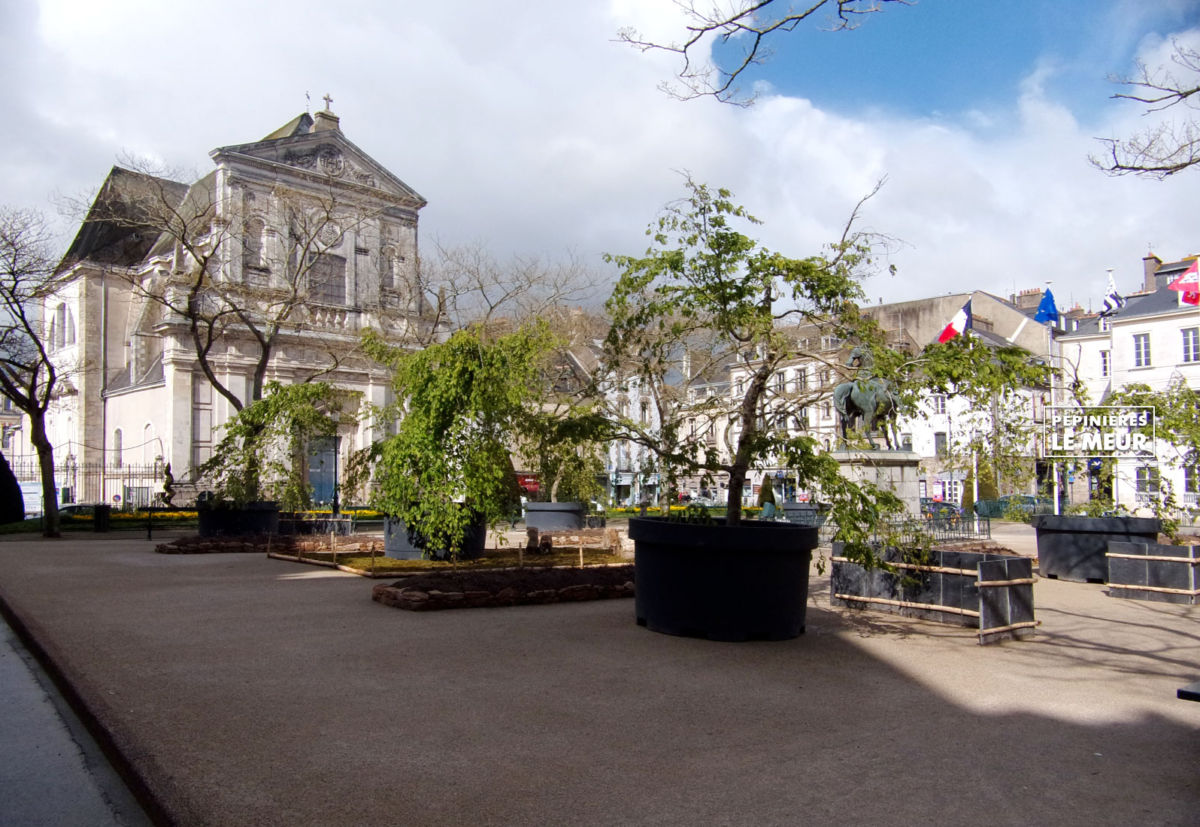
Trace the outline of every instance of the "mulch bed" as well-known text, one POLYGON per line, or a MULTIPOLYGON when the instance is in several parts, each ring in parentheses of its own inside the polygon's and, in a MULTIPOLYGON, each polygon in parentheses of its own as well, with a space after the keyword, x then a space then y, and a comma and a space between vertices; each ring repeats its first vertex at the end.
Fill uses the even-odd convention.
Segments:
MULTIPOLYGON (((324 537, 297 537, 293 535, 247 535, 243 536, 213 537, 186 536, 170 542, 156 545, 155 552, 169 554, 230 553, 267 552, 294 555, 298 552, 311 552, 327 550, 329 541, 324 537)), ((367 540, 355 542, 340 537, 336 549, 340 553, 351 554, 382 550, 382 544, 377 541, 367 540)))
POLYGON ((372 599, 385 605, 415 611, 425 611, 456 608, 474 608, 537 604, 631 597, 634 593, 634 567, 630 565, 581 568, 535 568, 428 573, 403 578, 392 583, 374 586, 372 599))

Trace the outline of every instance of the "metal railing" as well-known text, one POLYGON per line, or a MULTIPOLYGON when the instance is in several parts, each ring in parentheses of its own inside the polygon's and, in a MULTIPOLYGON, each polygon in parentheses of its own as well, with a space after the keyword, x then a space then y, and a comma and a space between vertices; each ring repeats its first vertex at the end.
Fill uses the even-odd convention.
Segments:
MULTIPOLYGON (((109 465, 97 463, 80 464, 64 461, 56 465, 54 474, 60 505, 75 503, 103 503, 126 508, 141 508, 152 504, 156 493, 162 489, 163 467, 161 463, 109 465)), ((40 466, 36 458, 22 458, 9 463, 19 482, 41 482, 40 466)))

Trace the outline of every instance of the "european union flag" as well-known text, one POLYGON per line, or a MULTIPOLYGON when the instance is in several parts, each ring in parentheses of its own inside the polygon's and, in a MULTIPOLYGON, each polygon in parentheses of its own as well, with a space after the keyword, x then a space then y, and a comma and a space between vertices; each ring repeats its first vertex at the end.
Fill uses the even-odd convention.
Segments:
POLYGON ((1058 317, 1058 311, 1051 291, 1047 289, 1044 294, 1038 307, 1034 320, 1043 323, 1048 322, 1057 323, 1058 317))

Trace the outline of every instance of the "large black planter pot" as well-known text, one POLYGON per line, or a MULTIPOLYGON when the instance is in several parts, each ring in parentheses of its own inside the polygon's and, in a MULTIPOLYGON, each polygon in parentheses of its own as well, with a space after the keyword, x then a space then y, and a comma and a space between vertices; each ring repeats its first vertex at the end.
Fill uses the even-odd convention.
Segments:
POLYGON ((1106 554, 1109 541, 1155 543, 1162 525, 1157 518, 1039 515, 1033 517, 1032 524, 1036 531, 1038 552, 1039 574, 1044 577, 1084 582, 1104 583, 1108 573, 1106 554))
MULTIPOLYGON (((429 551, 424 537, 409 529, 403 521, 389 517, 385 519, 384 554, 395 559, 431 559, 442 560, 447 559, 448 553, 445 549, 429 551)), ((475 519, 468 527, 458 559, 476 559, 482 555, 486 544, 487 524, 483 515, 477 515, 475 519)))
POLYGON ((279 507, 277 502, 248 502, 237 506, 225 503, 212 505, 197 505, 198 525, 198 532, 201 537, 277 534, 279 529, 279 507))
POLYGON ((635 609, 637 622, 654 632, 729 641, 792 639, 804 632, 811 553, 818 543, 817 528, 782 522, 746 521, 736 526, 727 526, 722 521, 709 525, 678 523, 659 518, 630 518, 629 535, 635 544, 635 609))
POLYGON ((584 528, 586 511, 584 502, 527 502, 525 506, 525 520, 527 528, 535 528, 541 531, 576 530, 584 528))

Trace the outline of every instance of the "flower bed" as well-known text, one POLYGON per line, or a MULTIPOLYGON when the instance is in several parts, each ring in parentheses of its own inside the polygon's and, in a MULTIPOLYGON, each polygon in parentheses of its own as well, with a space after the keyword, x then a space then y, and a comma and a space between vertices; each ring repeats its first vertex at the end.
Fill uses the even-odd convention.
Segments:
POLYGON ((581 568, 516 569, 495 571, 444 572, 416 575, 373 587, 372 599, 384 605, 414 611, 426 611, 459 608, 482 608, 632 597, 634 593, 634 571, 631 565, 581 568))

